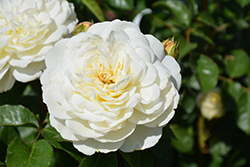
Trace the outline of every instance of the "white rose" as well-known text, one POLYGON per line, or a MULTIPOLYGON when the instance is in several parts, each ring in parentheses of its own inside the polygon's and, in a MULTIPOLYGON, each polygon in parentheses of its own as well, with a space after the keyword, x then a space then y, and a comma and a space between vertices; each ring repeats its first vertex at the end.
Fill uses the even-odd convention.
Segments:
POLYGON ((34 80, 40 77, 41 74, 45 67, 44 59, 47 52, 58 40, 71 34, 77 22, 76 15, 74 11, 74 6, 65 0, 1 0, 0 3, 0 72, 0 92, 6 91, 12 88, 16 80, 22 82, 26 82, 34 80))
POLYGON ((224 107, 222 101, 221 93, 219 89, 216 88, 211 90, 205 94, 199 94, 198 99, 198 107, 200 108, 201 114, 203 117, 209 120, 213 119, 214 118, 219 118, 223 116, 225 112, 224 107))
POLYGON ((87 32, 80 33, 70 39, 62 40, 56 43, 54 48, 49 51, 45 60, 47 68, 43 74, 41 80, 43 87, 43 95, 44 101, 47 105, 50 115, 50 123, 60 133, 63 138, 73 141, 73 146, 86 155, 91 155, 97 152, 107 153, 119 149, 125 152, 131 152, 135 150, 142 150, 153 146, 157 143, 161 136, 163 126, 167 124, 173 116, 179 100, 178 90, 181 83, 180 67, 173 57, 169 56, 165 56, 163 46, 160 41, 155 38, 151 35, 143 35, 136 24, 118 20, 100 23, 92 25, 87 32))

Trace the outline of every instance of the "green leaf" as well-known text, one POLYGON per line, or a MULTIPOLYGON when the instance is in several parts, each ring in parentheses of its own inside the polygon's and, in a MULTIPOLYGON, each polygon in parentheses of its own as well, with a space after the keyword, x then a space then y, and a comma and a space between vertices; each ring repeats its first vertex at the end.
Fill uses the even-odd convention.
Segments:
POLYGON ((214 28, 218 27, 217 26, 215 21, 213 17, 210 13, 206 12, 201 12, 203 13, 200 13, 197 19, 201 22, 205 24, 214 28))
POLYGON ((193 112, 195 107, 196 107, 196 98, 192 95, 190 93, 186 92, 183 100, 182 101, 182 106, 183 108, 186 112, 187 113, 189 114, 193 112))
POLYGON ((250 92, 246 92, 248 93, 243 94, 240 98, 238 102, 238 116, 237 123, 238 127, 242 130, 247 134, 249 135, 250 133, 250 92))
POLYGON ((109 4, 110 5, 113 7, 117 8, 117 9, 132 10, 134 7, 134 0, 107 0, 107 1, 109 4))
POLYGON ((222 156, 226 157, 226 156, 232 148, 231 146, 227 145, 223 142, 221 141, 216 142, 214 145, 212 145, 209 150, 209 151, 212 155, 212 160, 210 164, 209 163, 209 167, 222 166, 223 161, 223 157, 222 156))
POLYGON ((82 161, 79 166, 80 167, 117 167, 117 158, 115 153, 101 154, 103 153, 95 153, 94 155, 90 156, 86 156, 82 161))
POLYGON ((231 82, 233 83, 228 83, 227 85, 227 89, 228 93, 232 96, 236 103, 237 103, 239 99, 242 95, 244 92, 242 89, 242 85, 238 82, 231 82))
POLYGON ((84 5, 86 5, 89 10, 96 16, 99 21, 103 21, 105 20, 102 10, 96 0, 81 0, 84 5))
POLYGON ((44 128, 41 134, 48 142, 56 148, 64 151, 71 155, 73 158, 79 162, 81 161, 83 155, 74 148, 71 142, 58 142, 64 140, 60 135, 54 128, 49 126, 49 127, 44 128))
POLYGON ((19 135, 15 127, 7 126, 3 126, 1 127, 0 128, 0 139, 5 145, 9 145, 9 144, 14 138, 19 137, 19 135))
POLYGON ((194 14, 197 15, 198 13, 198 5, 196 1, 197 0, 188 0, 188 1, 190 5, 193 10, 194 14))
POLYGON ((11 141, 17 137, 19 137, 19 135, 15 127, 7 126, 3 126, 1 127, 0 125, 0 161, 4 162, 5 160, 6 155, 7 151, 7 147, 11 141))
POLYGON ((31 167, 40 166, 44 167, 49 166, 51 157, 53 153, 53 148, 44 140, 40 140, 33 144, 33 146, 31 150, 30 150, 28 146, 26 146, 19 138, 15 138, 10 144, 8 148, 6 160, 6 163, 8 167, 13 167, 20 166, 31 167))
POLYGON ((17 126, 27 124, 31 124, 37 126, 35 127, 39 127, 38 122, 36 118, 32 112, 20 105, 2 105, 4 106, 0 106, 0 126, 7 126, 5 125, 17 126))
POLYGON ((198 44, 197 46, 197 43, 188 43, 190 44, 186 43, 181 47, 181 45, 182 41, 180 44, 180 55, 179 59, 181 59, 186 55, 193 50, 197 48, 198 44))
POLYGON ((159 1, 155 3, 154 2, 153 7, 164 7, 171 11, 176 17, 180 22, 181 23, 183 23, 187 28, 190 25, 192 17, 190 9, 181 1, 159 1))
POLYGON ((247 74, 249 69, 249 57, 247 53, 244 50, 240 49, 236 49, 231 52, 232 55, 229 55, 225 57, 226 63, 226 69, 230 77, 235 78, 241 77, 247 74))
POLYGON ((119 151, 119 152, 127 162, 130 166, 130 167, 134 167, 134 166, 129 154, 128 153, 124 153, 121 151, 119 151))
POLYGON ((250 0, 235 0, 243 7, 248 6, 246 5, 250 4, 250 0))
POLYGON ((200 30, 195 30, 190 33, 193 35, 199 37, 207 42, 211 45, 214 45, 214 42, 213 41, 207 34, 200 30))
POLYGON ((204 94, 208 91, 215 87, 217 84, 219 72, 219 69, 217 65, 213 60, 206 56, 201 55, 197 62, 197 70, 199 82, 201 86, 202 90, 202 91, 204 94))
POLYGON ((33 144, 33 143, 35 140, 38 133, 38 130, 31 127, 20 126, 16 128, 18 129, 20 136, 21 140, 25 143, 33 144))
POLYGON ((193 130, 191 126, 187 128, 179 126, 180 125, 171 125, 171 129, 172 129, 176 137, 176 139, 173 139, 172 142, 173 147, 179 152, 182 153, 187 153, 192 151, 193 149, 194 142, 193 135, 193 130))

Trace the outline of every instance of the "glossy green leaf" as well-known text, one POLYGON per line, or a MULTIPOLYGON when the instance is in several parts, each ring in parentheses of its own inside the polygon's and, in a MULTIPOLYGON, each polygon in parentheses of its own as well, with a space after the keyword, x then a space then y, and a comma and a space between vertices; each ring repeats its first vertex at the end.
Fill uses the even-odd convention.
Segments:
POLYGON ((17 126, 27 124, 31 124, 36 126, 37 127, 39 126, 36 118, 33 113, 26 108, 20 105, 14 105, 16 106, 8 105, 2 105, 4 106, 0 106, 0 126, 7 126, 5 125, 17 126))
POLYGON ((176 139, 172 139, 172 144, 173 146, 178 152, 185 153, 191 152, 193 150, 194 140, 193 135, 193 131, 192 127, 188 127, 188 128, 177 125, 171 125, 171 127, 176 137, 176 139))
POLYGON ((190 9, 181 1, 159 1, 153 4, 154 7, 164 7, 171 11, 179 21, 181 23, 185 25, 186 27, 190 25, 192 17, 190 9))
POLYGON ((218 27, 217 26, 215 21, 212 15, 208 12, 203 12, 201 13, 200 13, 197 19, 201 22, 205 24, 214 28, 218 27))
POLYGON ((76 150, 73 146, 71 142, 65 142, 63 138, 60 135, 53 127, 49 126, 49 127, 44 128, 41 134, 49 143, 55 147, 55 148, 60 149, 66 152, 72 156, 73 158, 79 162, 80 162, 83 156, 83 154, 82 154, 76 150))
POLYGON ((40 166, 44 167, 49 166, 51 157, 53 153, 53 148, 48 144, 46 140, 40 140, 33 144, 33 146, 31 150, 30 150, 28 146, 23 143, 19 138, 17 138, 11 142, 8 148, 6 160, 6 163, 8 167, 13 167, 20 166, 31 167, 40 166))
POLYGON ((99 21, 103 21, 105 20, 102 10, 96 0, 81 0, 83 4, 87 6, 90 11, 94 14, 99 21))
POLYGON ((248 93, 243 94, 240 98, 238 102, 238 116, 237 123, 238 127, 242 130, 247 134, 250 135, 250 92, 246 92, 248 93))
POLYGON ((199 14, 198 13, 198 2, 197 4, 196 0, 188 0, 189 4, 191 7, 195 15, 199 14))
POLYGON ((15 127, 9 126, 4 126, 0 127, 0 139, 5 145, 9 145, 9 143, 13 140, 15 139, 13 138, 19 137, 19 136, 18 132, 15 127))
POLYGON ((247 53, 244 50, 240 49, 236 49, 231 52, 232 55, 229 55, 225 57, 226 63, 226 69, 230 77, 234 78, 241 77, 247 74, 249 69, 249 57, 247 53))
POLYGON ((80 167, 117 167, 117 158, 115 153, 101 154, 103 153, 95 153, 94 155, 90 156, 86 156, 82 161, 79 166, 80 167))
POLYGON ((219 72, 219 69, 217 65, 213 60, 206 56, 201 55, 197 62, 197 69, 198 79, 202 89, 202 92, 205 93, 215 87, 217 84, 219 72))
POLYGON ((30 127, 21 126, 17 127, 17 128, 20 135, 21 140, 25 143, 32 144, 35 140, 36 137, 38 133, 38 130, 34 128, 30 127))
POLYGON ((250 0, 236 0, 242 7, 247 6, 249 3, 250 5, 250 0))
POLYGON ((5 160, 5 159, 7 152, 7 147, 11 141, 15 139, 17 137, 19 137, 19 135, 15 127, 11 126, 0 126, 0 161, 4 162, 5 160))
POLYGON ((239 99, 242 95, 244 92, 242 88, 242 85, 238 82, 231 82, 233 83, 228 83, 227 85, 227 89, 228 93, 232 96, 236 103, 237 103, 239 99))
POLYGON ((107 0, 108 3, 112 6, 118 9, 132 10, 134 7, 134 0, 107 0))

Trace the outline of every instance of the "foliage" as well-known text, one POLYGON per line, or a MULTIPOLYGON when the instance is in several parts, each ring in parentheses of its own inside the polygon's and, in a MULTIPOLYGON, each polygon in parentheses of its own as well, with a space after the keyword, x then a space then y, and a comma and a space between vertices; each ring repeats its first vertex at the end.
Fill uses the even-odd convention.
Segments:
POLYGON ((71 0, 75 7, 79 21, 98 21, 118 19, 131 21, 139 12, 146 8, 152 9, 153 13, 143 17, 140 27, 143 33, 149 33, 155 35, 160 41, 173 36, 180 41, 180 55, 178 61, 181 65, 182 85, 180 92, 181 100, 173 120, 164 129, 163 135, 158 144, 152 148, 146 150, 130 153, 117 152, 106 154, 97 153, 92 156, 85 156, 77 151, 70 142, 63 140, 56 130, 49 125, 46 107, 42 102, 41 91, 39 80, 25 84, 17 82, 11 90, 0 94, 0 166, 63 166, 112 166, 127 167, 156 166, 213 167, 228 166, 235 167, 250 166, 250 80, 249 59, 250 49, 248 41, 250 34, 250 0, 136 0, 90 0, 71 0), (209 121, 204 119, 200 113, 196 99, 201 92, 205 93, 216 87, 221 90, 225 113, 223 117, 209 121))

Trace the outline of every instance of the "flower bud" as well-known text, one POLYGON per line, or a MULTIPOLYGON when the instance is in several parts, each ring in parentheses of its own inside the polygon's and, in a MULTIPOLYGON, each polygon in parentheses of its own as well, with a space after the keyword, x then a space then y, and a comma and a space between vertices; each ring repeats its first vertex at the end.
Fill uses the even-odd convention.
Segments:
POLYGON ((219 118, 223 116, 225 112, 224 107, 222 101, 221 93, 219 89, 214 89, 204 94, 200 94, 198 97, 198 105, 200 109, 202 116, 207 119, 210 120, 214 118, 219 118))
POLYGON ((77 33, 86 32, 93 23, 89 22, 82 22, 78 24, 75 28, 73 32, 73 36, 79 34, 77 33))
POLYGON ((162 43, 165 49, 165 54, 168 55, 172 56, 173 57, 177 60, 179 56, 179 43, 181 42, 177 41, 179 42, 174 42, 174 37, 170 38, 167 38, 169 39, 163 41, 162 43))

